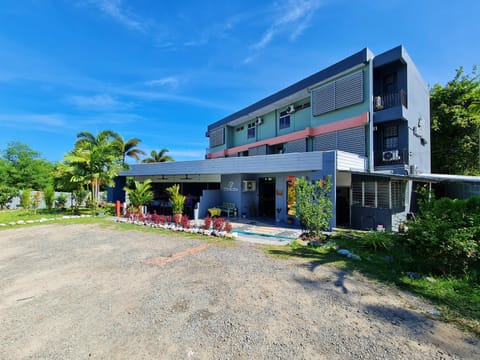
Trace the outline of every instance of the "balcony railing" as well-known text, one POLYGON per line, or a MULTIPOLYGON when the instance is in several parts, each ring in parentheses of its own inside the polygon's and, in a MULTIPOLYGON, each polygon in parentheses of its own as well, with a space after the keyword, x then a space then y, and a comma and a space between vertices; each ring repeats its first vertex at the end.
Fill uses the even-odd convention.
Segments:
POLYGON ((407 99, 407 94, 405 90, 401 90, 396 92, 386 93, 378 96, 374 96, 373 103, 374 110, 377 111, 402 105, 406 108, 408 108, 407 99))

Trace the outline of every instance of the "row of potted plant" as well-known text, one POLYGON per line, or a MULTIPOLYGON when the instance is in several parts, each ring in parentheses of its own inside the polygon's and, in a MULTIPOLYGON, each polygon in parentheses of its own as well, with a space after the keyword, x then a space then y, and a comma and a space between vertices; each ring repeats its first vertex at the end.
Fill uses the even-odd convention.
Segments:
POLYGON ((127 213, 123 219, 117 219, 117 221, 133 223, 133 224, 155 228, 169 229, 175 231, 181 231, 191 233, 196 233, 205 235, 232 238, 236 237, 232 230, 232 224, 227 220, 221 217, 216 217, 212 218, 208 216, 203 219, 203 226, 199 226, 198 224, 192 222, 187 215, 177 214, 171 216, 163 215, 159 215, 154 212, 154 214, 149 214, 127 213))

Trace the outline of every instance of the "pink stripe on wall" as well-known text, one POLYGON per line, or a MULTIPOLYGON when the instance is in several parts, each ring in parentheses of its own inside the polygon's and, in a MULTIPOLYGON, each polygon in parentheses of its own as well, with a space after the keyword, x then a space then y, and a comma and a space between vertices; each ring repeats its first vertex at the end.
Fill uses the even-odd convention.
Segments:
POLYGON ((368 122, 368 112, 365 112, 360 115, 354 117, 328 124, 315 127, 308 127, 303 130, 276 137, 255 142, 208 154, 206 158, 216 158, 223 157, 240 152, 246 151, 250 148, 265 145, 274 145, 306 138, 310 136, 316 136, 327 133, 346 129, 364 125, 368 122))

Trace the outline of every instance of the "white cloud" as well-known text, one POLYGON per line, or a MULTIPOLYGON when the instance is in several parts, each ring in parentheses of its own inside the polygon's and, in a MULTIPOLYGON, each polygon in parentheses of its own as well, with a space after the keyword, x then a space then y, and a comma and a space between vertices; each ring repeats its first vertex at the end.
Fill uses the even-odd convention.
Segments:
POLYGON ((159 79, 148 81, 146 83, 147 85, 152 86, 164 86, 168 85, 169 86, 176 87, 178 86, 180 82, 179 78, 172 76, 168 76, 170 77, 166 77, 159 79))
POLYGON ((10 127, 22 126, 23 127, 31 125, 37 126, 60 127, 66 127, 66 122, 64 116, 57 114, 0 114, 0 124, 10 127))
POLYGON ((320 0, 288 0, 275 8, 272 12, 274 20, 262 36, 260 40, 250 47, 254 50, 260 50, 264 48, 277 36, 284 33, 286 34, 290 34, 289 39, 293 42, 308 26, 312 16, 321 5, 320 0))
POLYGON ((120 102, 114 98, 109 95, 105 94, 98 94, 93 96, 85 96, 77 95, 68 97, 67 101, 73 105, 78 108, 82 108, 92 110, 103 110, 122 109, 129 108, 133 105, 120 102))
POLYGON ((102 11, 106 15, 110 17, 116 21, 120 24, 130 29, 142 32, 146 31, 146 21, 141 19, 124 5, 122 0, 89 0, 88 3, 93 5, 102 11))

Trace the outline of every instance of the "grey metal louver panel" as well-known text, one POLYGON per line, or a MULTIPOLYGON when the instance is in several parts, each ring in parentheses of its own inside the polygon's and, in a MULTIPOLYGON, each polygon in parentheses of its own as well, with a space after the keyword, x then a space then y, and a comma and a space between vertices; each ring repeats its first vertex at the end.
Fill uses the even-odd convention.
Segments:
POLYGON ((249 149, 248 150, 248 155, 251 156, 262 155, 266 155, 267 153, 267 145, 261 145, 263 146, 253 147, 249 149))
POLYGON ((336 109, 338 109, 349 106, 355 104, 363 102, 364 99, 363 94, 363 71, 359 71, 354 73, 340 79, 335 82, 335 105, 336 109))
POLYGON ((313 116, 318 116, 328 112, 336 110, 359 103, 364 102, 364 77, 363 70, 360 70, 319 87, 313 90, 311 95, 312 111, 313 116))
POLYGON ((334 82, 327 84, 316 89, 312 92, 312 108, 313 116, 317 116, 327 112, 335 110, 335 86, 334 82))
POLYGON ((314 138, 313 147, 315 152, 316 151, 322 151, 333 150, 337 149, 337 132, 329 132, 331 133, 322 134, 315 137, 314 138))
POLYGON ((299 139, 299 140, 288 142, 285 147, 285 153, 304 152, 306 152, 306 139, 299 139))
POLYGON ((352 128, 338 131, 338 150, 342 150, 348 152, 364 156, 365 154, 366 140, 365 129, 362 125, 358 127, 352 128))
POLYGON ((221 129, 218 129, 210 131, 209 135, 210 139, 210 148, 225 144, 224 137, 224 128, 219 128, 221 129))

